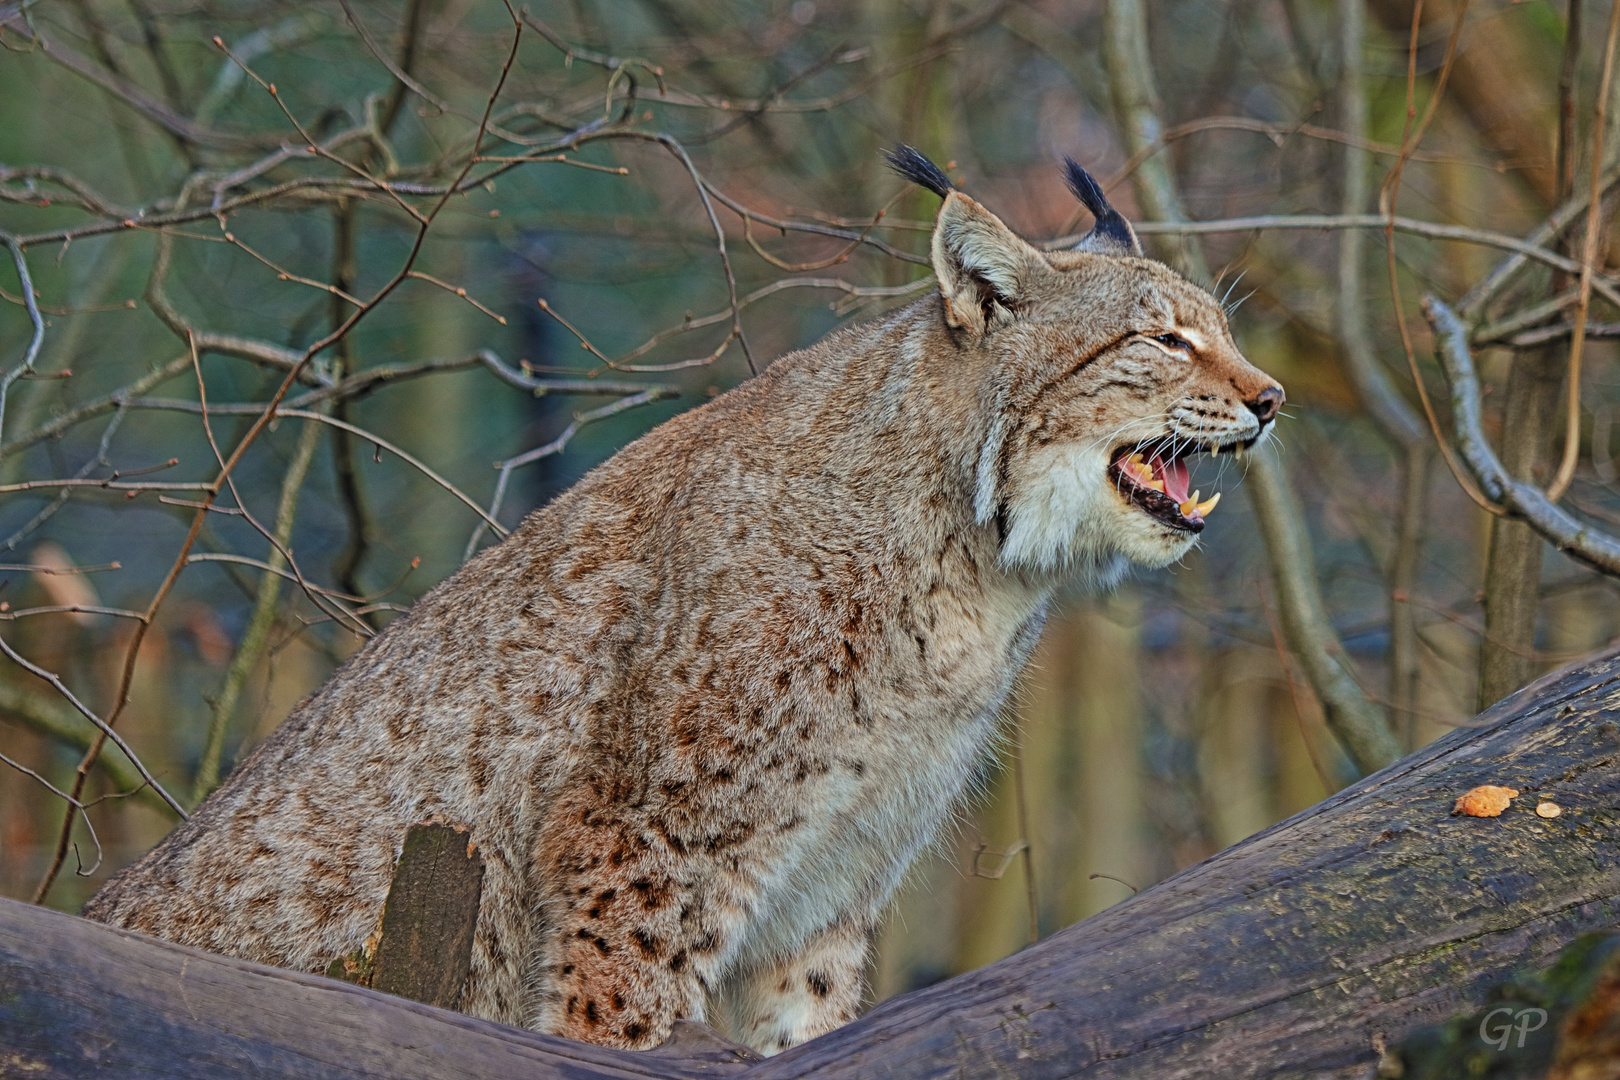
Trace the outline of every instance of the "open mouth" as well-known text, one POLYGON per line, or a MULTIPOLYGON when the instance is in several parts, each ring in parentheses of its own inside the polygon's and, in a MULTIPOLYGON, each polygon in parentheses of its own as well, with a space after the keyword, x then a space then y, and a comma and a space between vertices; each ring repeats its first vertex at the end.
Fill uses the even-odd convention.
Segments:
POLYGON ((1200 491, 1189 491, 1191 479, 1186 460, 1197 454, 1208 452, 1218 453, 1227 448, 1204 446, 1180 440, 1166 439, 1144 444, 1129 444, 1115 449, 1108 471, 1118 490, 1131 503, 1170 528, 1195 534, 1203 530, 1207 516, 1216 508, 1221 496, 1218 491, 1202 502, 1200 491))

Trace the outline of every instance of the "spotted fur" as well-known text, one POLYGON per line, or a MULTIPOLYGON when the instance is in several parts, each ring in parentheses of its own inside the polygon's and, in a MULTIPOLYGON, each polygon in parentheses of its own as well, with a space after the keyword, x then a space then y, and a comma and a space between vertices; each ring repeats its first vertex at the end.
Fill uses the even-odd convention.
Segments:
POLYGON ((769 1053, 829 1030, 856 1015, 866 941, 910 861, 930 841, 984 756, 1009 689, 1035 643, 1053 590, 1074 579, 1105 587, 1131 562, 1157 568, 1182 556, 1193 540, 1125 502, 1106 475, 1112 448, 1163 435, 1237 444, 1262 433, 1252 401, 1276 384, 1241 358, 1215 300, 1156 261, 1099 251, 1040 253, 963 192, 947 189, 932 243, 939 293, 873 322, 844 329, 631 444, 423 598, 308 698, 189 820, 91 900, 87 916, 218 952, 314 972, 372 935, 407 826, 433 816, 468 825, 487 863, 465 1012, 616 1047, 656 1046, 678 1017, 719 1019, 769 1053), (1190 344, 1184 353, 1145 338, 1172 330, 1190 344))

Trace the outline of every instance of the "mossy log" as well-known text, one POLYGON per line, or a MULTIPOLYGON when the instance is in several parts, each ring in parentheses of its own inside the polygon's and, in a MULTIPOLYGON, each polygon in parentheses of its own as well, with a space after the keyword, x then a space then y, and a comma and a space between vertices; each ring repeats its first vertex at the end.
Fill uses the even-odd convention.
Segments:
POLYGON ((1154 1078, 1371 1077, 1383 1047, 1485 1001, 1492 987, 1521 970, 1541 968, 1577 936, 1620 921, 1620 651, 1550 676, 1493 707, 1471 724, 1312 808, 1000 963, 885 1003, 839 1031, 761 1063, 689 1024, 664 1052, 618 1052, 506 1028, 327 979, 220 958, 24 905, 0 901, 0 1074, 46 1078, 115 1075, 310 1077, 396 1076, 557 1078, 742 1076, 754 1080, 952 1077, 1149 1077, 1154 1078), (1452 816, 1457 797, 1487 783, 1519 792, 1498 817, 1452 816), (1560 807, 1557 817, 1537 815, 1544 801, 1560 807))
POLYGON ((1549 970, 1515 978, 1490 992, 1485 1002, 1452 1018, 1444 1024, 1420 1030, 1387 1051, 1375 1074, 1382 1080, 1613 1080, 1620 1075, 1620 934, 1590 934, 1565 949, 1549 970))

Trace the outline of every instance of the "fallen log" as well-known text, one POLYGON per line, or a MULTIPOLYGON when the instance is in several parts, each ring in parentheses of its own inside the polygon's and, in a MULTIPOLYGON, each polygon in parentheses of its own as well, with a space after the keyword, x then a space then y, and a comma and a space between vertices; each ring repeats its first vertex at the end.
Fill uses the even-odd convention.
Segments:
POLYGON ((883 1004, 855 1023, 750 1069, 748 1080, 1018 1076, 1022 1080, 1064 1077, 1238 1078, 1295 1076, 1369 1078, 1383 1046, 1480 1002, 1491 987, 1524 966, 1541 967, 1578 935, 1620 923, 1620 650, 1547 677, 1493 706, 1473 722, 1312 808, 1002 962, 883 1004), (1457 797, 1485 783, 1511 787, 1521 793, 1500 817, 1450 816, 1457 797), (1542 799, 1562 807, 1558 818, 1535 814, 1542 799))
POLYGON ((532 1033, 328 978, 222 957, 37 907, 0 899, 0 1077, 57 1080, 98 1076, 214 1080, 221 1076, 321 1080, 384 1077, 394 1080, 664 1080, 734 1075, 758 1057, 724 1042, 702 1025, 684 1024, 664 1050, 638 1054, 532 1033))
POLYGON ((1370 1077, 1382 1047, 1484 1001, 1491 987, 1522 969, 1539 967, 1580 934, 1620 923, 1620 657, 1619 650, 1548 677, 1490 709, 1473 723, 1308 810, 998 964, 884 1003, 853 1024, 762 1063, 691 1024, 664 1050, 641 1054, 613 1051, 510 1029, 330 980, 212 956, 22 904, 0 903, 0 1074, 46 1078, 117 1075, 307 1077, 745 1077, 749 1080, 958 1077, 1086 1077, 1220 1078, 1303 1076, 1370 1077), (1519 792, 1498 817, 1451 816, 1458 796, 1487 783, 1519 792), (1560 807, 1557 817, 1536 814, 1543 801, 1560 807))
POLYGON ((1483 1004, 1434 1027, 1421 1029, 1387 1051, 1376 1075, 1401 1080, 1611 1080, 1620 1073, 1620 935, 1597 933, 1583 936, 1562 951, 1551 968, 1506 983, 1492 990, 1483 1004))

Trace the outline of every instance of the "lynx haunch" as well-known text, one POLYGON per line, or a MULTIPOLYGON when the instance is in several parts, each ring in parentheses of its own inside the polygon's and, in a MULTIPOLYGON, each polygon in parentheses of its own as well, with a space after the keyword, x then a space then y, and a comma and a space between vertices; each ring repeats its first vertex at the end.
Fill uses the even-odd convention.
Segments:
POLYGON ((1002 704, 1039 636, 1050 596, 1067 581, 1107 588, 1132 564, 1161 568, 1189 551, 1212 505, 1189 494, 1188 455, 1239 450, 1262 436, 1282 403, 1282 389, 1239 354, 1221 308, 1206 291, 1140 254, 1133 231, 1074 162, 1068 178, 1098 222, 1075 251, 1040 252, 908 148, 893 157, 898 170, 944 197, 931 245, 939 292, 873 322, 844 329, 631 444, 431 592, 355 656, 280 726, 188 821, 90 901, 89 917, 221 953, 313 972, 360 947, 375 928, 406 828, 433 816, 468 825, 487 865, 464 1012, 628 1049, 658 1045, 677 1017, 717 1019, 742 1041, 772 1053, 842 1025, 857 1012, 866 942, 910 861, 933 838, 991 745, 1002 704))

